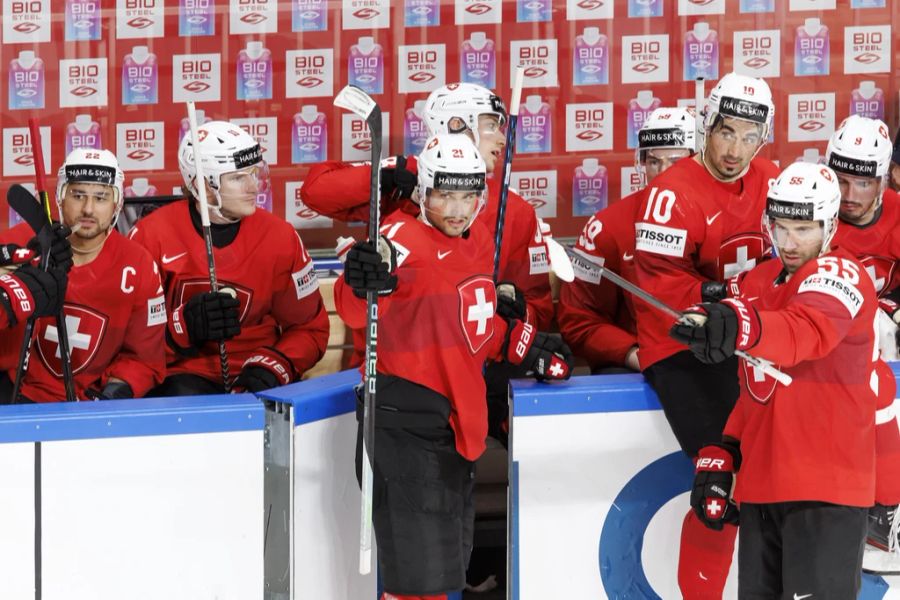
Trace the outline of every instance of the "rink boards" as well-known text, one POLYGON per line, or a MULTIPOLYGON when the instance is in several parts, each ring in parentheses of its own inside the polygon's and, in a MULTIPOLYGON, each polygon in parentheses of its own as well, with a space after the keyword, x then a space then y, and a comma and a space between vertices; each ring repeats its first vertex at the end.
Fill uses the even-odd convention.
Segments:
MULTIPOLYGON (((35 599, 35 567, 38 563, 43 600, 103 600, 107 599, 244 600, 264 598, 263 405, 248 395, 5 407, 0 414, 0 598, 35 599), (40 441, 41 551, 35 552, 35 441, 40 441)), ((678 535, 691 477, 690 463, 680 455, 654 396, 638 376, 580 377, 564 384, 516 383, 513 413, 510 598, 521 600, 553 598, 678 598, 675 577, 678 535)), ((347 371, 280 389, 265 397, 293 406, 293 598, 367 600, 375 597, 375 577, 356 575, 359 491, 352 471, 356 427, 351 387, 359 374, 347 371)), ((867 576, 860 599, 900 598, 900 582, 867 576)), ((735 581, 730 580, 726 597, 734 598, 735 581)))

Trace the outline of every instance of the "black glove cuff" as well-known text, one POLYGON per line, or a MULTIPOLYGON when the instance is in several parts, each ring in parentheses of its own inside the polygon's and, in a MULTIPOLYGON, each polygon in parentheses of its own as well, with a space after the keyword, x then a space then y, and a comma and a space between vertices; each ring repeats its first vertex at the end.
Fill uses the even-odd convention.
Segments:
POLYGON ((725 283, 714 281, 706 281, 701 284, 701 298, 703 303, 715 303, 727 297, 727 287, 725 283))

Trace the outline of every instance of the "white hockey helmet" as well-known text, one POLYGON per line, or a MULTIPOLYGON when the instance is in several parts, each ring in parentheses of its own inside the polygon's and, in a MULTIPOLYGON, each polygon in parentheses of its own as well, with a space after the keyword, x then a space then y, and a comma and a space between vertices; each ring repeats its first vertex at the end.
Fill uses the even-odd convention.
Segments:
POLYGON ((826 164, 836 172, 856 176, 884 179, 888 174, 892 155, 892 145, 889 137, 887 125, 880 120, 868 118, 857 115, 851 115, 842 122, 829 140, 826 151, 826 164))
POLYGON ((775 109, 770 88, 764 80, 731 72, 722 77, 712 89, 706 102, 703 117, 704 132, 707 134, 716 123, 719 116, 739 119, 756 123, 762 125, 761 140, 767 140, 773 121, 775 109))
MULTIPOLYGON (((261 171, 258 176, 263 183, 268 177, 268 168, 263 158, 263 152, 258 142, 249 134, 237 125, 223 121, 211 121, 198 127, 199 145, 203 174, 215 197, 216 203, 210 205, 210 209, 226 220, 221 214, 222 202, 219 192, 221 186, 220 181, 222 175, 257 165, 261 171)), ((181 141, 178 152, 178 163, 186 189, 194 198, 199 198, 194 160, 194 151, 192 136, 188 133, 181 141)))
POLYGON ((430 136, 448 133, 459 133, 463 131, 455 124, 454 117, 461 119, 463 123, 473 133, 476 145, 479 143, 478 118, 482 114, 495 115, 503 126, 507 119, 507 111, 501 98, 486 88, 473 83, 452 83, 434 90, 426 100, 423 117, 430 136))
POLYGON ((103 149, 81 148, 76 148, 68 154, 58 171, 56 194, 56 199, 61 218, 62 202, 65 196, 67 186, 72 183, 90 183, 106 185, 113 189, 116 208, 110 228, 114 227, 121 211, 124 201, 124 184, 125 176, 116 157, 111 151, 103 149))
POLYGON ((432 190, 459 191, 474 191, 479 193, 479 199, 465 228, 468 229, 485 204, 486 178, 486 165, 477 148, 468 136, 447 134, 439 134, 428 139, 422 152, 417 159, 418 192, 417 201, 422 207, 420 214, 425 222, 430 224, 427 218, 425 207, 428 195, 432 190))
POLYGON ((635 153, 635 167, 641 179, 642 188, 647 183, 644 164, 647 151, 658 148, 675 149, 688 149, 692 154, 697 151, 696 118, 689 109, 680 108, 656 108, 644 122, 638 134, 638 147, 635 153))
POLYGON ((798 161, 787 166, 770 185, 767 196, 766 208, 763 218, 763 223, 774 248, 778 248, 772 226, 775 218, 822 222, 823 227, 822 253, 826 250, 836 231, 841 198, 841 193, 835 172, 826 165, 798 161))

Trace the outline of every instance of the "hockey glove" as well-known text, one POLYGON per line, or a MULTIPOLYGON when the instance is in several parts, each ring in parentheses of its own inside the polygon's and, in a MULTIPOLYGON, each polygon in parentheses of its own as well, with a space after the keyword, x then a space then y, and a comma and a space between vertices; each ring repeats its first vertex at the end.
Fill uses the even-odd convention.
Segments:
POLYGON ((95 388, 90 388, 86 390, 86 397, 90 400, 105 400, 128 399, 133 398, 134 394, 130 385, 123 381, 109 381, 103 389, 99 391, 95 388))
POLYGON ((511 282, 499 282, 496 289, 498 305, 496 313, 508 321, 512 320, 527 321, 527 304, 523 293, 511 282))
MULTIPOLYGON (((68 238, 71 233, 70 228, 58 222, 54 222, 51 227, 52 235, 52 240, 50 250, 50 264, 58 267, 68 272, 73 265, 73 253, 71 244, 68 238)), ((40 252, 40 246, 37 235, 27 242, 27 247, 35 252, 40 252)))
POLYGON ((39 317, 57 314, 62 309, 67 282, 67 275, 63 270, 55 268, 45 271, 30 265, 23 265, 15 273, 0 276, 0 305, 6 309, 10 325, 14 325, 27 319, 32 316, 39 317))
POLYGON ((692 508, 700 520, 710 529, 721 530, 726 522, 738 525, 739 515, 738 507, 731 498, 735 481, 735 473, 740 469, 741 455, 739 447, 735 444, 722 443, 708 445, 701 448, 695 462, 695 475, 690 500, 692 508))
POLYGON ((690 307, 684 312, 684 316, 670 330, 670 336, 687 345, 698 360, 708 364, 720 363, 735 354, 735 350, 747 350, 756 345, 761 334, 761 327, 758 314, 752 306, 738 299, 725 299, 718 303, 704 303, 690 307))
POLYGON ((387 158, 381 162, 381 172, 380 176, 381 186, 381 193, 390 201, 394 202, 404 199, 410 199, 418 183, 416 168, 416 160, 412 159, 408 162, 404 156, 397 156, 387 158))
POLYGON ((397 285, 397 277, 393 273, 397 265, 397 253, 392 243, 385 236, 379 236, 378 249, 368 241, 358 242, 348 251, 344 266, 344 279, 358 297, 364 297, 368 291, 376 292, 380 295, 387 295, 394 291, 397 285))
POLYGON ((725 283, 714 281, 706 281, 701 284, 701 298, 703 303, 713 303, 718 302, 727 297, 727 287, 725 283))
MULTIPOLYGON (((878 299, 879 308, 887 314, 895 324, 900 325, 900 305, 893 300, 887 297, 883 297, 878 299)), ((894 335, 895 348, 900 349, 900 329, 897 329, 894 335)))
POLYGON ((290 383, 295 379, 296 373, 292 364, 289 359, 276 349, 269 347, 264 347, 246 360, 243 364, 241 372, 233 386, 236 391, 243 391, 255 393, 290 383))
POLYGON ((575 358, 568 346, 557 336, 535 331, 533 326, 526 322, 512 320, 510 322, 502 354, 510 364, 521 366, 520 376, 532 376, 539 380, 564 380, 570 377, 575 358))
POLYGON ((23 248, 14 244, 0 244, 0 267, 17 267, 21 265, 29 263, 37 256, 35 252, 27 248, 23 248))
POLYGON ((215 293, 208 292, 192 296, 189 301, 174 311, 178 314, 173 315, 173 327, 178 335, 173 336, 180 346, 184 346, 184 334, 186 334, 189 345, 199 349, 206 342, 217 342, 231 339, 240 333, 241 329, 239 308, 240 304, 236 297, 223 290, 215 293), (182 322, 186 330, 182 329, 182 322))

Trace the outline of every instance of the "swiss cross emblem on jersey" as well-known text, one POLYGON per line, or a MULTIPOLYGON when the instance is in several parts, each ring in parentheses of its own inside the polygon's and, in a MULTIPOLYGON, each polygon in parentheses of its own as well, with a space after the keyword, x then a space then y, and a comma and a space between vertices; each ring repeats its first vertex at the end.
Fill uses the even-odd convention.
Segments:
POLYGON ((896 265, 895 261, 886 257, 874 256, 864 256, 860 260, 873 282, 876 292, 880 295, 889 285, 893 278, 896 265))
POLYGON ((459 316, 463 332, 470 350, 475 355, 493 335, 493 319, 497 305, 494 285, 491 279, 485 276, 476 276, 465 281, 458 286, 459 308, 459 316))
POLYGON ((722 243, 719 253, 719 275, 721 280, 727 280, 742 272, 752 269, 757 265, 766 252, 767 244, 765 237, 760 233, 742 233, 728 239, 722 243))
MULTIPOLYGON (((89 365, 97 353, 107 329, 109 320, 106 315, 85 306, 67 304, 64 308, 70 359, 73 374, 78 374, 89 365)), ((37 350, 41 361, 54 376, 62 377, 60 345, 60 337, 55 319, 44 318, 39 321, 37 336, 37 350)))
MULTIPOLYGON (((173 305, 176 307, 182 305, 195 295, 210 291, 209 278, 198 278, 196 279, 186 279, 178 281, 176 285, 173 305)), ((228 281, 219 280, 218 285, 220 290, 225 287, 235 289, 240 305, 240 321, 244 323, 253 298, 253 291, 247 288, 228 281)))
POLYGON ((743 370, 746 386, 752 398, 758 402, 765 404, 769 401, 774 391, 777 384, 776 380, 766 374, 760 369, 749 364, 741 358, 741 366, 743 370))

